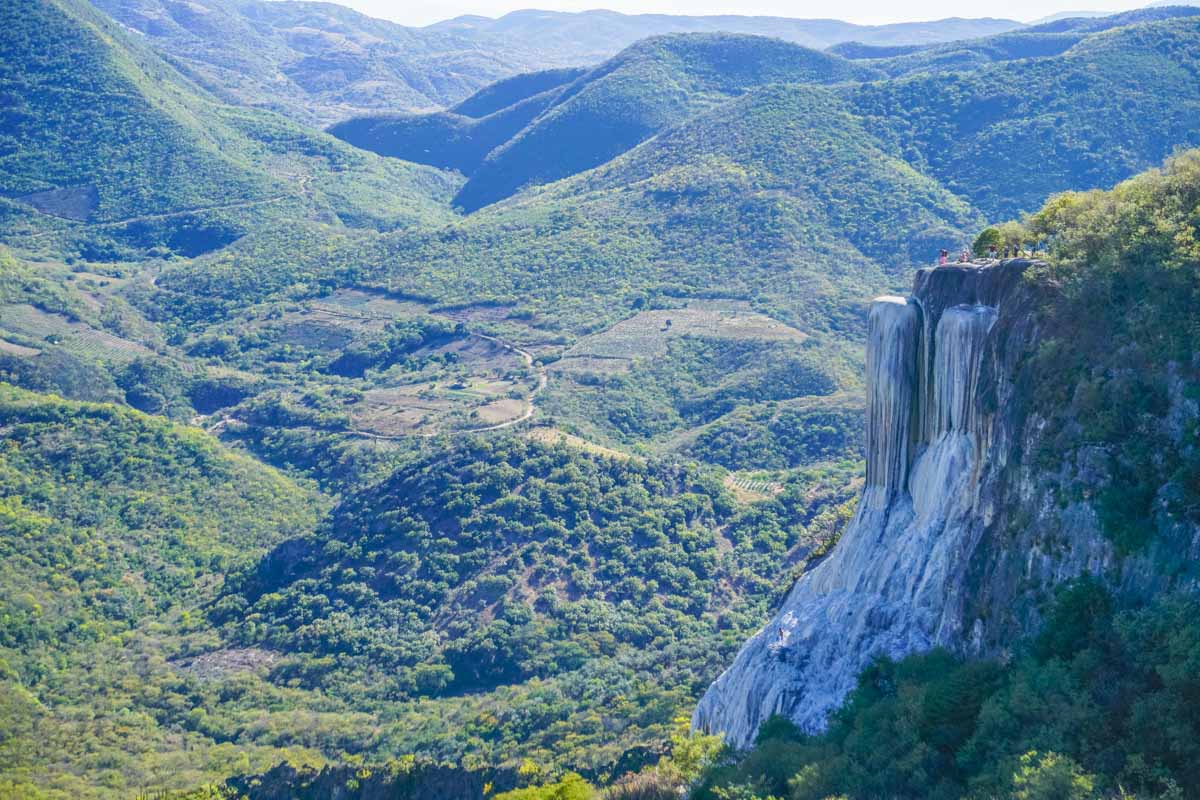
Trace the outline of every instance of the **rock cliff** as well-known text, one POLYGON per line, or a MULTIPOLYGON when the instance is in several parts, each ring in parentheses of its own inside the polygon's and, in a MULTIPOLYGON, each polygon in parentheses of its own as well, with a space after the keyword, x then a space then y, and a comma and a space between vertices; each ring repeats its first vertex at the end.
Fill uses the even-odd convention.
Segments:
MULTIPOLYGON (((1055 585, 1086 572, 1103 576, 1117 591, 1142 595, 1182 584, 1197 585, 1196 570, 1177 567, 1200 559, 1200 531, 1190 525, 1164 531, 1145 552, 1120 558, 1104 534, 1089 498, 1105 476, 1089 474, 1087 450, 1066 453, 1053 465, 1030 455, 1040 451, 1047 417, 1029 383, 1038 379, 1028 364, 1041 336, 1039 309, 1050 291, 1022 277, 1032 262, 1013 260, 990 266, 952 266, 918 271, 912 298, 882 297, 873 302, 869 316, 867 354, 867 482, 855 515, 830 555, 797 581, 774 618, 747 643, 702 699, 692 719, 696 729, 721 733, 736 747, 751 745, 760 724, 773 714, 785 715, 806 731, 817 731, 855 685, 859 672, 879 655, 895 658, 941 645, 967 655, 1003 656, 1011 643, 1040 624, 1039 612, 1055 585)), ((1179 396, 1172 413, 1195 418, 1196 404, 1179 396)))

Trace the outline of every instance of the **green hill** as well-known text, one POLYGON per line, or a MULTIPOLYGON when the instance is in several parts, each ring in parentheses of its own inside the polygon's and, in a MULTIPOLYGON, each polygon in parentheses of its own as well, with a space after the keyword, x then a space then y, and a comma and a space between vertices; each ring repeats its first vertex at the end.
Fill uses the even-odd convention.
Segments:
POLYGON ((379 114, 347 120, 331 127, 328 133, 352 145, 381 155, 456 171, 469 175, 477 171, 491 152, 514 137, 550 106, 562 92, 562 87, 552 87, 479 118, 474 118, 452 111, 418 115, 406 114, 379 114))
MULTIPOLYGON (((467 126, 472 133, 473 157, 454 160, 456 168, 469 167, 469 179, 453 202, 470 211, 507 197, 523 187, 550 182, 602 164, 658 132, 751 87, 780 82, 827 83, 866 79, 871 73, 839 58, 767 38, 726 35, 698 35, 656 38, 639 43, 564 86, 553 95, 540 94, 541 102, 523 99, 506 115, 502 139, 494 123, 486 128, 489 138, 475 132, 485 130, 485 120, 467 126), (528 123, 510 131, 513 121, 528 123)), ((449 163, 428 140, 446 135, 451 119, 439 115, 431 125, 419 117, 392 120, 386 130, 375 124, 370 149, 421 163, 449 163)), ((347 123, 332 130, 336 136, 354 125, 347 123)), ((502 112, 494 112, 487 120, 496 120, 502 112)))
POLYGON ((306 2, 279 3, 245 0, 205 0, 183 4, 166 0, 94 0, 97 7, 145 37, 158 50, 165 53, 191 77, 228 103, 274 110, 306 124, 325 125, 366 111, 429 110, 450 105, 501 78, 552 64, 535 54, 532 43, 488 35, 466 37, 450 32, 407 27, 371 17, 332 3, 306 2))
POLYGON ((276 676, 310 688, 379 716, 381 750, 515 765, 523 756, 589 771, 616 760, 666 736, 685 697, 706 679, 728 645, 760 613, 772 563, 792 551, 803 554, 826 537, 837 511, 818 518, 817 509, 846 499, 814 472, 796 480, 776 499, 755 512, 743 512, 706 476, 689 467, 583 454, 573 448, 544 446, 512 436, 437 445, 377 483, 348 494, 319 532, 281 544, 232 584, 210 614, 232 646, 265 648, 289 654, 276 676), (615 721, 613 730, 595 726, 598 713, 615 721), (474 721, 493 713, 494 723, 474 721))
POLYGON ((567 68, 520 74, 485 87, 451 108, 454 113, 474 118, 484 117, 534 96, 569 83, 589 72, 584 68, 567 68))
MULTIPOLYGON (((0 423, 6 434, 0 453, 0 544, 5 567, 0 572, 0 713, 0 772, 5 790, 24 797, 86 797, 132 793, 151 785, 189 786, 202 781, 222 755, 213 739, 186 737, 199 750, 180 760, 180 731, 170 706, 184 701, 186 678, 163 661, 181 656, 181 635, 194 629, 195 606, 211 596, 223 572, 245 564, 281 540, 312 528, 322 504, 315 494, 245 456, 233 455, 202 433, 111 405, 70 402, 0 384, 0 423), (181 773, 165 781, 159 776, 177 769, 181 773)), ((263 747, 253 757, 264 765, 287 754, 283 749, 263 747)))
POLYGON ((868 125, 899 145, 914 165, 972 203, 991 219, 1033 210, 1051 193, 1071 188, 1106 187, 1162 160, 1176 148, 1200 144, 1200 81, 1200 20, 1189 18, 1112 29, 1087 36, 1058 57, 1010 61, 963 73, 918 75, 897 80, 863 85, 849 92, 849 102, 868 125))
POLYGON ((258 224, 301 217, 360 226, 393 227, 444 214, 444 199, 454 182, 435 172, 365 154, 271 114, 225 106, 187 80, 150 49, 89 6, 75 0, 20 0, 0 10, 0 89, 8 99, 0 115, 0 228, 10 234, 42 236, 58 231, 92 240, 94 249, 108 239, 143 248, 160 244, 189 255, 220 247, 258 224))

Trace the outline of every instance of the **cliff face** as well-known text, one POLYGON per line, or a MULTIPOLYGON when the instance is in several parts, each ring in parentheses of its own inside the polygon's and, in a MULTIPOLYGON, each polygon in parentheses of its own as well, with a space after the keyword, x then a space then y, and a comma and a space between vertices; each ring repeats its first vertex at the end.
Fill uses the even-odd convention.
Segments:
MULTIPOLYGON (((953 266, 919 271, 911 298, 883 297, 873 303, 869 316, 867 358, 868 421, 866 486, 855 515, 829 557, 797 581, 775 618, 753 637, 703 697, 692 720, 696 729, 721 733, 736 747, 751 745, 760 724, 773 714, 784 715, 809 732, 822 729, 827 716, 856 684, 858 674, 875 656, 899 657, 940 645, 967 655, 1002 656, 1013 641, 1040 624, 1039 608, 1059 583, 1086 572, 1102 576, 1118 591, 1139 596, 1198 582, 1194 570, 1177 567, 1200 559, 1200 530, 1188 525, 1162 531, 1146 552, 1118 559, 1088 499, 1107 477, 1090 466, 1087 450, 1066 454, 1054 467, 1031 455, 1042 449, 1047 409, 1037 409, 1029 358, 1039 343, 1041 291, 1022 277, 1031 262, 1014 259, 991 267, 953 266)), ((1173 397, 1173 415, 1195 418, 1195 402, 1173 397)))

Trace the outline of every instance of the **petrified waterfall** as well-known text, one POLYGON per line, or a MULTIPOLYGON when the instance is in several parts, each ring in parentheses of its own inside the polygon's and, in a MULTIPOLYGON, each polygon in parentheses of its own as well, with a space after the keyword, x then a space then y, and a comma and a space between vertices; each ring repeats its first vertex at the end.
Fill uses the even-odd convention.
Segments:
POLYGON ((964 634, 960 610, 962 575, 980 529, 969 521, 980 513, 978 484, 990 427, 978 404, 982 368, 998 309, 980 302, 977 277, 957 267, 932 277, 946 285, 913 298, 881 297, 870 308, 867 349, 867 482, 856 513, 829 557, 799 579, 775 617, 746 644, 733 663, 705 693, 692 719, 696 729, 722 733, 734 746, 749 746, 762 722, 775 713, 787 716, 805 730, 817 731, 853 687, 861 670, 877 655, 895 657, 963 640, 964 634))

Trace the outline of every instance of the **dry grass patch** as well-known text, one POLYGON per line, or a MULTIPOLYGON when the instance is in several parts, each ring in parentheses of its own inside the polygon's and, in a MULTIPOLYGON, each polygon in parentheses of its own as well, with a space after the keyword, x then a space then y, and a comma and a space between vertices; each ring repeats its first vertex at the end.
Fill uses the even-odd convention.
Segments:
POLYGON ((691 301, 686 307, 644 311, 618 323, 607 330, 584 338, 564 352, 560 369, 587 369, 592 372, 596 365, 609 372, 626 368, 636 359, 665 355, 670 338, 689 336, 720 339, 738 339, 771 342, 804 342, 806 333, 750 309, 749 304, 736 301, 691 301))
POLYGON ((560 444, 593 454, 621 460, 642 462, 646 461, 643 457, 622 451, 606 447, 555 428, 547 427, 538 427, 530 430, 526 435, 533 440, 552 445, 560 444))

